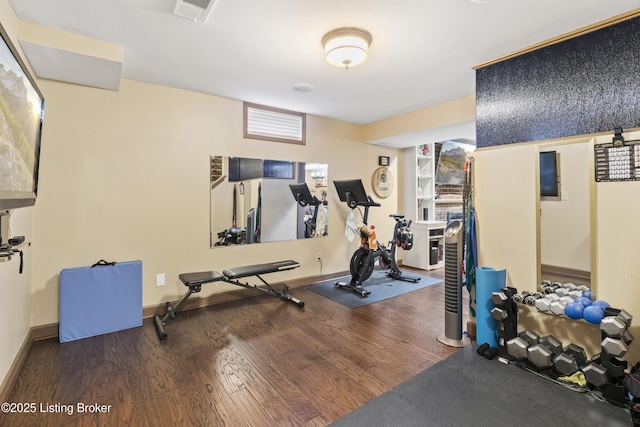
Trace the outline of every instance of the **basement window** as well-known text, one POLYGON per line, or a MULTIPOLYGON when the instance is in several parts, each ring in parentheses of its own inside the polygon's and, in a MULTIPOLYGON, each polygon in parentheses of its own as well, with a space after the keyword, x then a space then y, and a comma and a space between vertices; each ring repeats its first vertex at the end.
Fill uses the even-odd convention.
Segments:
POLYGON ((306 114, 252 103, 244 102, 243 138, 255 139, 278 142, 291 143, 305 145, 306 119, 306 114))

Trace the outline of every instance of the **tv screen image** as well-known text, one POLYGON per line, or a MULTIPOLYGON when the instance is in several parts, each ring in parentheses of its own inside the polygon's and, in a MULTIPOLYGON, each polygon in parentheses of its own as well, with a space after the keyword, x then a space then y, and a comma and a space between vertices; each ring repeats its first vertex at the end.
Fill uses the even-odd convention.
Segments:
POLYGON ((4 30, 0 26, 0 191, 0 209, 11 209, 34 205, 37 191, 41 133, 44 110, 44 98, 31 79, 4 30))
POLYGON ((559 197, 559 192, 558 157, 556 151, 549 151, 545 152, 540 152, 540 197, 559 197))
POLYGON ((464 185, 464 169, 467 152, 473 152, 476 147, 470 144, 453 141, 444 141, 442 145, 439 156, 436 172, 435 184, 456 185, 464 185))

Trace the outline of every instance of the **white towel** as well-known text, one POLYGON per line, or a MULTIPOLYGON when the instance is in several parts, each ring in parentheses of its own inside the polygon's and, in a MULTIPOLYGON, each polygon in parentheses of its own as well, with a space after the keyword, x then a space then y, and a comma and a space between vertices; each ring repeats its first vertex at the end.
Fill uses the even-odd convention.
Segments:
POLYGON ((326 205, 321 204, 317 207, 318 211, 318 214, 316 218, 316 224, 315 235, 316 237, 321 236, 325 236, 327 232, 328 219, 328 215, 326 205))
POLYGON ((345 236, 349 241, 353 241, 356 236, 357 225, 355 217, 354 210, 350 209, 348 213, 347 218, 345 229, 345 236))

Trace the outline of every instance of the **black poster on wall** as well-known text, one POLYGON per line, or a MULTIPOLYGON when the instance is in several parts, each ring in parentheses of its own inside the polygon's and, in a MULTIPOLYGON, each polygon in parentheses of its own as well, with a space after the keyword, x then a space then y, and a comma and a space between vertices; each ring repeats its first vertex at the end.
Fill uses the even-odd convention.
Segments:
POLYGON ((481 68, 476 71, 476 147, 482 147, 559 138, 612 131, 616 128, 631 129, 640 127, 640 51, 640 18, 633 18, 626 21, 481 68))

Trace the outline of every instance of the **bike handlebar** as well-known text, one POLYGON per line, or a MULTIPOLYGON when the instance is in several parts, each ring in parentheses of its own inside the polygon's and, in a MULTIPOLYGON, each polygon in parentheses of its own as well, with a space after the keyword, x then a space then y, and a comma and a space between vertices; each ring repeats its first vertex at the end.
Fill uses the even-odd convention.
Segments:
POLYGON ((367 196, 368 200, 368 204, 367 202, 366 206, 373 207, 380 207, 381 205, 380 203, 374 202, 371 196, 367 196))

